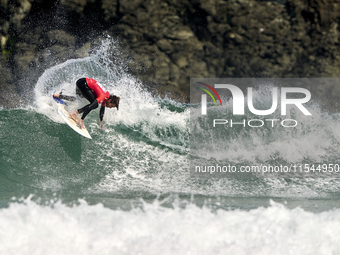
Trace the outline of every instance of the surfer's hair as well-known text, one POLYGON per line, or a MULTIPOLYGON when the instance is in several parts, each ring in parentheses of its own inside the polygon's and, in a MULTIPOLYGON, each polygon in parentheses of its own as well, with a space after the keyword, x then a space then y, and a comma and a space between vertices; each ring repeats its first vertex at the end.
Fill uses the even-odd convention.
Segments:
POLYGON ((116 105, 117 110, 119 110, 119 105, 120 97, 118 97, 114 95, 109 95, 111 96, 107 99, 109 100, 116 105))

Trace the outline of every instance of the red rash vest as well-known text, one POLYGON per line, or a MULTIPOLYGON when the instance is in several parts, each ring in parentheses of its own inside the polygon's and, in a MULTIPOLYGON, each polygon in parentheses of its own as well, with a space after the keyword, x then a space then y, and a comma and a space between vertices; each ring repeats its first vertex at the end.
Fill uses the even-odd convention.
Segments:
POLYGON ((86 78, 86 81, 89 88, 94 92, 96 96, 96 100, 98 101, 98 104, 102 104, 102 106, 106 106, 106 102, 110 95, 110 93, 104 88, 102 84, 91 78, 86 78))

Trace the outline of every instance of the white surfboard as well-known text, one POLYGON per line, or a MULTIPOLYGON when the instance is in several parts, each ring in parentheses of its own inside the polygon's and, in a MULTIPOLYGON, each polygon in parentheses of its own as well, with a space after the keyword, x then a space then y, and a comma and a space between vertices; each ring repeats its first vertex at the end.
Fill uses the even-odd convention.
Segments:
POLYGON ((75 131, 79 134, 87 138, 92 139, 92 138, 86 128, 81 128, 79 124, 74 120, 72 118, 70 115, 70 114, 65 108, 65 103, 61 100, 54 98, 55 100, 58 104, 58 112, 62 117, 67 124, 75 131))

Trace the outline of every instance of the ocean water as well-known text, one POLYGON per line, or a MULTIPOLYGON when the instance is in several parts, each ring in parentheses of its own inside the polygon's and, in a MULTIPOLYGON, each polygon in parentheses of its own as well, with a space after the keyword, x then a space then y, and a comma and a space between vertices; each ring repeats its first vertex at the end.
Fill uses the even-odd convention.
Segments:
MULTIPOLYGON (((16 109, 0 109, 0 254, 340 254, 340 181, 332 175, 321 178, 191 178, 189 168, 190 136, 190 105, 152 96, 139 81, 126 72, 126 68, 113 41, 109 39, 104 41, 88 58, 72 59, 46 70, 39 79, 34 90, 35 98, 30 104, 16 109), (106 109, 103 132, 99 131, 99 110, 92 111, 84 121, 93 139, 89 140, 80 136, 67 126, 57 112, 57 107, 51 96, 56 91, 75 96, 75 81, 82 77, 91 77, 99 81, 111 92, 121 97, 120 109, 106 109)), ((318 162, 339 163, 340 115, 314 107, 316 117, 307 122, 303 126, 285 133, 275 130, 268 135, 257 132, 235 132, 225 136, 231 149, 229 162, 270 162, 274 164, 306 162, 318 162)), ((69 109, 73 110, 85 104, 83 99, 69 104, 69 109)))

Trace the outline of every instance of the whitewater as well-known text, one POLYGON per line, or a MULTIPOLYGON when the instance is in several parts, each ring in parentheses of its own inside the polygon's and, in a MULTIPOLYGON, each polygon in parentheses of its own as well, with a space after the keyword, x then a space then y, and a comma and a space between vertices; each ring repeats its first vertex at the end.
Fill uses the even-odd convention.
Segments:
MULTIPOLYGON (((126 72, 127 65, 113 39, 106 39, 86 58, 68 60, 45 71, 38 80, 34 88, 34 98, 30 104, 14 109, 0 109, 0 254, 226 254, 340 254, 340 238, 339 179, 331 175, 321 178, 192 178, 189 168, 190 138, 190 112, 195 106, 153 96, 139 80, 126 72), (107 90, 121 97, 119 109, 106 109, 104 120, 104 131, 99 130, 99 110, 92 111, 84 122, 93 139, 89 140, 80 136, 67 126, 57 112, 57 106, 50 95, 61 91, 66 95, 75 95, 75 82, 82 77, 92 77, 105 86, 107 90)), ((340 114, 328 112, 315 105, 311 110, 314 116, 295 129, 235 130, 221 134, 227 143, 211 143, 208 154, 203 152, 197 156, 225 160, 226 156, 215 153, 221 148, 230 148, 226 163, 235 164, 267 163, 280 164, 311 162, 324 162, 339 163, 340 114)), ((74 110, 87 102, 79 98, 75 103, 69 103, 70 110, 74 110)), ((264 94, 258 95, 257 100, 270 100, 270 91, 262 90, 264 94)), ((196 122, 192 125, 203 132, 205 123, 196 122)))

